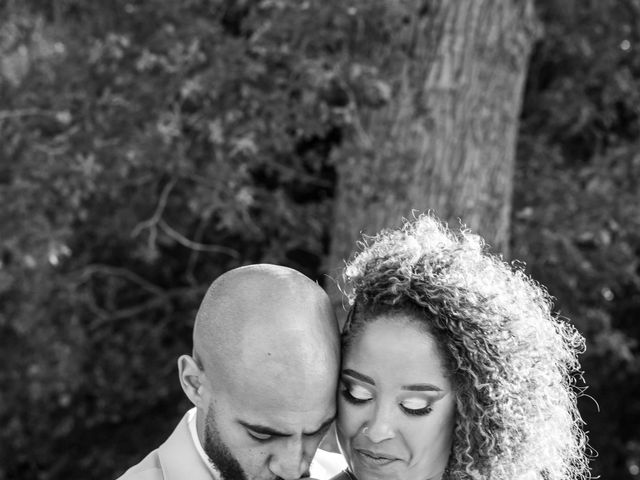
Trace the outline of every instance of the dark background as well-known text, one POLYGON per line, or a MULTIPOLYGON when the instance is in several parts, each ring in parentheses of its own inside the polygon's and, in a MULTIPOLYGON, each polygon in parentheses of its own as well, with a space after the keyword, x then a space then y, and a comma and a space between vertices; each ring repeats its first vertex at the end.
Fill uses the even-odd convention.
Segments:
MULTIPOLYGON (((339 147, 348 131, 334 110, 347 102, 336 78, 321 79, 303 51, 292 47, 313 26, 316 56, 333 56, 350 38, 344 22, 359 11, 343 2, 130 1, 0 1, 0 457, 0 479, 114 478, 160 443, 189 406, 177 382, 175 358, 191 349, 191 327, 197 306, 209 282, 224 271, 249 262, 287 264, 324 283, 330 245, 339 147), (267 21, 276 33, 254 48, 247 46, 267 21)), ((539 0, 535 5, 544 28, 531 57, 521 116, 516 165, 510 251, 556 299, 557 312, 569 318, 589 340, 582 360, 588 389, 579 401, 596 457, 592 471, 603 478, 640 479, 640 264, 640 141, 640 1, 539 0)), ((367 20, 384 30, 384 8, 367 7, 367 20)))

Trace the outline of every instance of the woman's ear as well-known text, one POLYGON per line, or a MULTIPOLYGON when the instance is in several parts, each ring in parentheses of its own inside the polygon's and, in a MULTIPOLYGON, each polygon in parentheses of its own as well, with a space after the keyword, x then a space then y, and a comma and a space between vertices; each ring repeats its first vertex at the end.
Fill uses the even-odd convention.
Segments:
POLYGON ((183 355, 178 358, 178 366, 180 383, 184 392, 191 402, 197 407, 203 407, 205 402, 203 398, 204 390, 203 377, 204 373, 200 368, 194 358, 189 355, 183 355))

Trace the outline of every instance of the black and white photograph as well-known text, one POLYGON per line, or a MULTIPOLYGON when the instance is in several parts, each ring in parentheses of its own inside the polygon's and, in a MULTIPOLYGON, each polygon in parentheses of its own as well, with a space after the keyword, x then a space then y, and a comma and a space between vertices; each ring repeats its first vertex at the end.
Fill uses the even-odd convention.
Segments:
POLYGON ((0 480, 640 480, 640 0, 0 0, 0 480))

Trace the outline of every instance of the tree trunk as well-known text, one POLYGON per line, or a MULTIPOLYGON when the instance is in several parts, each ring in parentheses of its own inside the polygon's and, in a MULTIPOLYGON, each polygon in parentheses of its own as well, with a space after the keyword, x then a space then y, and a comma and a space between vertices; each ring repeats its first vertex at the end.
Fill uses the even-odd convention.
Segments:
MULTIPOLYGON (((375 62, 382 81, 390 84, 392 94, 383 108, 357 111, 355 134, 336 157, 339 178, 336 195, 331 249, 328 262, 328 273, 331 278, 339 277, 345 260, 350 256, 361 233, 372 234, 383 228, 396 226, 414 210, 421 212, 431 210, 455 228, 460 218, 472 230, 483 235, 494 251, 508 255, 509 228, 516 136, 529 55, 538 30, 532 0, 443 0, 430 2, 412 2, 405 15, 412 20, 392 38, 398 45, 388 49, 396 52, 394 59, 381 57, 375 62), (403 52, 401 60, 397 57, 398 49, 403 52)), ((340 295, 331 283, 327 285, 338 305, 340 295)))

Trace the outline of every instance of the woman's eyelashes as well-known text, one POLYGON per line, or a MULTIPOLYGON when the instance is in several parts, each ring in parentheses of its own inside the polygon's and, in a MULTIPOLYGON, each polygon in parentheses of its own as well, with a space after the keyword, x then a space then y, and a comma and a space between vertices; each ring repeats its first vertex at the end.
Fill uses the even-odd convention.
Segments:
POLYGON ((365 388, 359 385, 355 384, 351 384, 347 382, 344 382, 341 391, 343 398, 350 403, 355 404, 362 404, 367 402, 374 398, 372 393, 365 388))
POLYGON ((432 407, 430 403, 424 399, 410 399, 404 401, 400 403, 400 407, 402 411, 409 415, 418 416, 423 416, 428 414, 432 411, 432 407))
MULTIPOLYGON (((375 399, 373 393, 363 386, 343 381, 343 384, 340 392, 343 398, 349 403, 356 405, 362 405, 375 399)), ((400 410, 407 415, 414 416, 423 416, 428 414, 432 411, 432 407, 431 403, 428 399, 420 397, 412 398, 405 399, 398 403, 400 410)))

